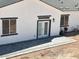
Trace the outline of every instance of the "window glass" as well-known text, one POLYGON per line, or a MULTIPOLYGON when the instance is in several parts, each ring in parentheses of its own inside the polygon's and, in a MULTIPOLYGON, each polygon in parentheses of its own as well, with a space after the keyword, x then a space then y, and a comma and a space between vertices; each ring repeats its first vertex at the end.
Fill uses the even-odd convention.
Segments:
POLYGON ((69 15, 62 15, 61 17, 61 21, 60 25, 61 27, 66 26, 68 26, 68 21, 69 15))
POLYGON ((2 23, 3 27, 3 34, 8 34, 9 32, 9 20, 2 20, 3 25, 2 23))
POLYGON ((65 26, 69 25, 68 24, 68 15, 65 15, 65 26))
POLYGON ((48 29, 48 22, 45 22, 44 29, 44 35, 47 35, 48 29))
POLYGON ((12 20, 14 19, 10 20, 10 33, 16 33, 16 20, 12 20))
POLYGON ((62 14, 61 19, 61 24, 59 25, 64 26, 64 16, 62 14))
POLYGON ((39 36, 42 35, 42 23, 38 23, 38 34, 39 36))
POLYGON ((9 35, 16 34, 16 20, 17 19, 13 18, 8 19, 10 18, 5 18, 3 19, 2 20, 2 34, 5 35, 9 35))

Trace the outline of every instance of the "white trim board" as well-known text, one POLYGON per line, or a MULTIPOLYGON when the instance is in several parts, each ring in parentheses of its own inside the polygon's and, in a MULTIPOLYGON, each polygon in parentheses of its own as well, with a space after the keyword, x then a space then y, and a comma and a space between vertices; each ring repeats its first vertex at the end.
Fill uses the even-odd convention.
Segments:
POLYGON ((0 56, 0 59, 4 59, 8 58, 19 55, 28 53, 40 50, 52 47, 54 47, 66 44, 74 42, 75 42, 77 41, 68 37, 59 37, 57 38, 52 39, 52 41, 48 43, 43 44, 29 48, 25 49, 15 52, 4 55, 0 56))

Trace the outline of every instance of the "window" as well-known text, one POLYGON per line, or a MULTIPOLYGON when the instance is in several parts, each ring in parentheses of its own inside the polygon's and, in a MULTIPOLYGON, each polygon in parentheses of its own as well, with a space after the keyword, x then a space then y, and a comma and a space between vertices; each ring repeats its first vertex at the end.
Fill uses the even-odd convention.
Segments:
POLYGON ((69 15, 61 15, 61 24, 60 22, 61 27, 68 26, 68 21, 69 15))
POLYGON ((2 36, 5 36, 14 35, 18 34, 16 32, 16 18, 6 18, 2 19, 2 36))

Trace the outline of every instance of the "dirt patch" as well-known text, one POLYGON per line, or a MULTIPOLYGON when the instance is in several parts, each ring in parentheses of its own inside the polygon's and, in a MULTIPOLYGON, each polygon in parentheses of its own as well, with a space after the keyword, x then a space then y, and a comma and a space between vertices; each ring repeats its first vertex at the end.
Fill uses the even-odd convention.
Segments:
POLYGON ((70 37, 72 38, 76 40, 77 40, 77 42, 69 44, 64 45, 51 48, 42 50, 35 52, 30 53, 17 56, 10 58, 8 59, 79 59, 79 35, 75 35, 77 36, 70 37))

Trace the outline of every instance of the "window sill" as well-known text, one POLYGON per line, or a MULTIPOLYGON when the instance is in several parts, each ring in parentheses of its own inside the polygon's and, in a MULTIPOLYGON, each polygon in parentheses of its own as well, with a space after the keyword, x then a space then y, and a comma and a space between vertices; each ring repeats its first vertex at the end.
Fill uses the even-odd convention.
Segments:
MULTIPOLYGON (((65 25, 62 25, 59 27, 65 27, 65 25)), ((70 25, 66 25, 68 27, 70 25)))
POLYGON ((18 33, 13 33, 11 34, 2 34, 1 37, 10 36, 14 35, 18 35, 18 33))

